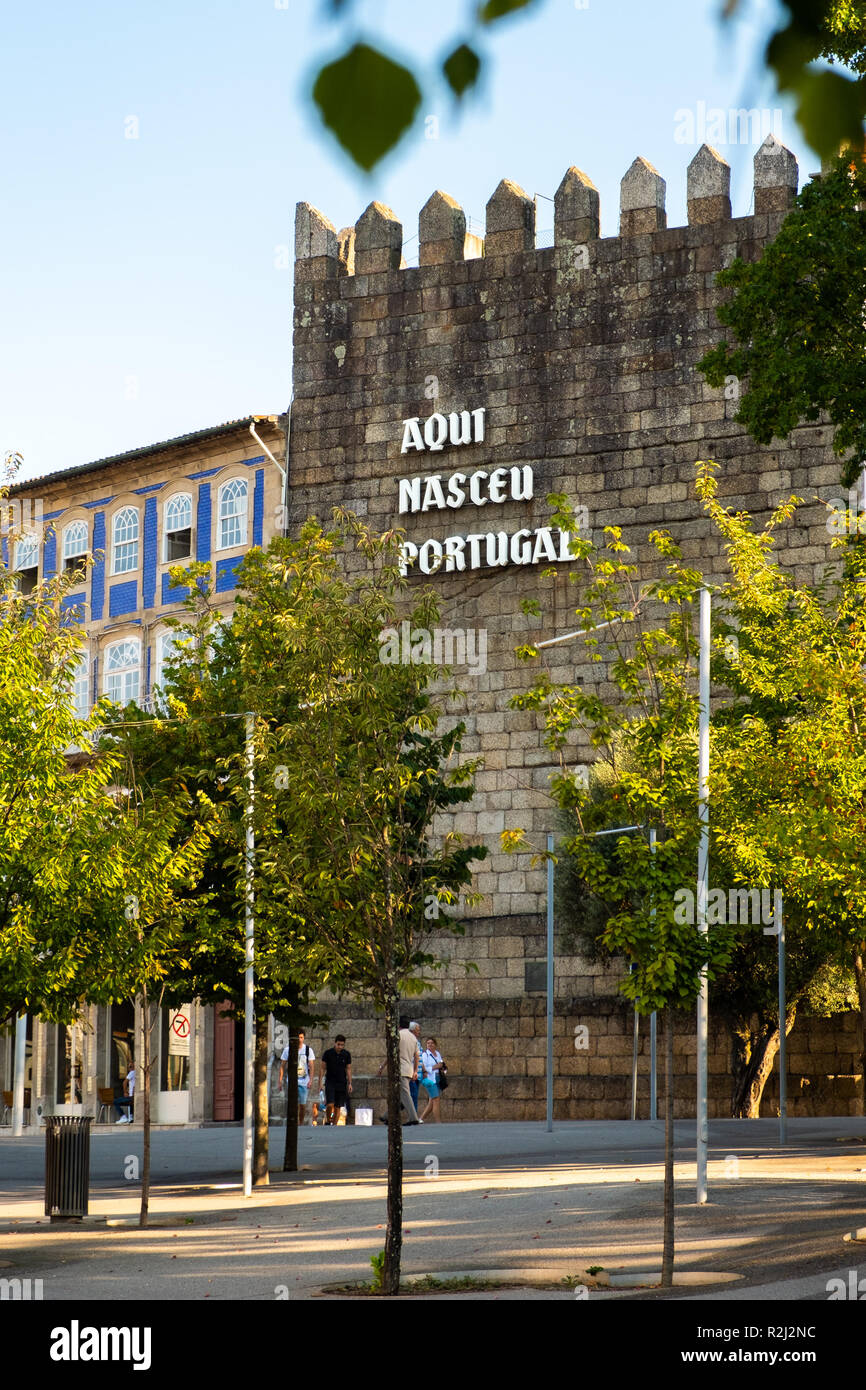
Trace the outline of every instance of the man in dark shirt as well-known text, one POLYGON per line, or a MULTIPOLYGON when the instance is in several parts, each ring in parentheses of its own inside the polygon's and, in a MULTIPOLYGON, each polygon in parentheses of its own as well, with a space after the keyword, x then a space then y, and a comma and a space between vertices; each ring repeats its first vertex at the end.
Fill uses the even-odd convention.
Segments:
POLYGON ((345 1106, 348 1118, 352 1085, 351 1055, 346 1049, 344 1035, 336 1035, 334 1046, 323 1053, 319 1065, 318 1089, 321 1085, 323 1074, 326 1105, 326 1115, 325 1124, 335 1125, 339 1119, 341 1107, 345 1106))

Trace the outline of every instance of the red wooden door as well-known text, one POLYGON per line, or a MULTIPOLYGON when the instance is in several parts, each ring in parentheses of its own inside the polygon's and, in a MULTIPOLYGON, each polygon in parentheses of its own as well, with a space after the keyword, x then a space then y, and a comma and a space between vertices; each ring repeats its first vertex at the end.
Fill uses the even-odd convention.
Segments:
POLYGON ((213 1075, 214 1089, 213 1120, 230 1121, 234 1119, 235 1034, 235 1017, 227 1000, 215 1005, 213 1075))

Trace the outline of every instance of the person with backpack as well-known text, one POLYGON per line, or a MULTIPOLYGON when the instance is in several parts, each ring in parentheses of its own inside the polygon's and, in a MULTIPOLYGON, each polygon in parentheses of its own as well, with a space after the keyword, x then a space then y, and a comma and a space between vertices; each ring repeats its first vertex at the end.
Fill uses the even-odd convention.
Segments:
MULTIPOLYGON (((297 1070, 298 1082, 298 1123, 300 1127, 305 1123, 306 1109, 311 1079, 310 1064, 315 1061, 315 1053, 305 1042, 305 1033, 299 1030, 298 1039, 297 1070)), ((280 1062, 279 1085, 281 1090, 287 1078, 287 1067, 289 1056, 289 1045, 283 1049, 280 1062)), ((312 1122, 315 1123, 318 1108, 314 1100, 312 1122)))
POLYGON ((440 1102, 441 1091, 447 1084, 447 1069, 438 1048, 437 1040, 433 1037, 427 1037, 425 1050, 421 1053, 421 1083, 427 1098, 427 1105, 420 1117, 422 1122, 427 1121, 427 1117, 432 1113, 433 1122, 441 1123, 440 1102))

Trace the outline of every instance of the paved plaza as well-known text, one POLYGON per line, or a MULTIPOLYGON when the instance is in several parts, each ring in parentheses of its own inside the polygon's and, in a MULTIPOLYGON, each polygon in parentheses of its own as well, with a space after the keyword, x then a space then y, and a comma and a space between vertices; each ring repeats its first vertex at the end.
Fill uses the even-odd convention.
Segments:
MULTIPOLYGON (((284 1129, 270 1129, 271 1182, 245 1201, 241 1192, 241 1130, 237 1127, 156 1131, 153 1136, 152 1230, 136 1228, 142 1133, 125 1125, 93 1133, 90 1216, 79 1227, 54 1227, 43 1217, 43 1135, 0 1138, 0 1254, 4 1277, 42 1278, 44 1300, 175 1299, 266 1300, 328 1296, 329 1286, 370 1277, 369 1257, 382 1248, 385 1218, 385 1128, 304 1129, 300 1138, 301 1173, 281 1173, 284 1129)), ((663 1125, 652 1122, 558 1122, 550 1134, 543 1123, 431 1126, 405 1132, 404 1276, 490 1274, 506 1271, 526 1282, 521 1290, 474 1292, 472 1298, 575 1298, 565 1281, 599 1265, 616 1281, 660 1268, 663 1125)), ((789 1120, 786 1147, 780 1149, 777 1121, 712 1121, 710 1128, 709 1203, 695 1204, 695 1126, 677 1122, 677 1273, 696 1279, 665 1296, 673 1298, 826 1300, 829 1278, 866 1275, 866 1244, 843 1242, 844 1233, 866 1226, 866 1119, 789 1120)), ((660 1298, 659 1291, 592 1290, 591 1299, 660 1298)))

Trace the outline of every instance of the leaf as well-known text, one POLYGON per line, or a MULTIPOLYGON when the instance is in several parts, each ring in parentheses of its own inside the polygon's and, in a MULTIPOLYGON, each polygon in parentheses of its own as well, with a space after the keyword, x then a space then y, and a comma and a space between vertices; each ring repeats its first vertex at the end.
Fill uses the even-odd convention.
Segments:
POLYGON ((800 98, 796 113, 798 122, 809 144, 823 157, 835 155, 843 144, 854 146, 862 145, 864 104, 866 104, 866 84, 862 81, 854 81, 835 72, 806 70, 794 88, 800 98))
POLYGON ((485 0, 478 10, 478 17, 481 23, 490 23, 509 14, 525 8, 532 4, 537 3, 537 0, 485 0))
POLYGON ((393 148, 412 123, 420 103, 421 93, 413 74, 406 68, 394 62, 381 52, 364 44, 356 44, 349 52, 320 70, 311 93, 324 122, 356 164, 368 172, 393 148))
POLYGON ((466 91, 477 82, 482 63, 476 52, 465 43, 458 46, 443 63, 443 72, 452 90, 459 100, 466 91))

